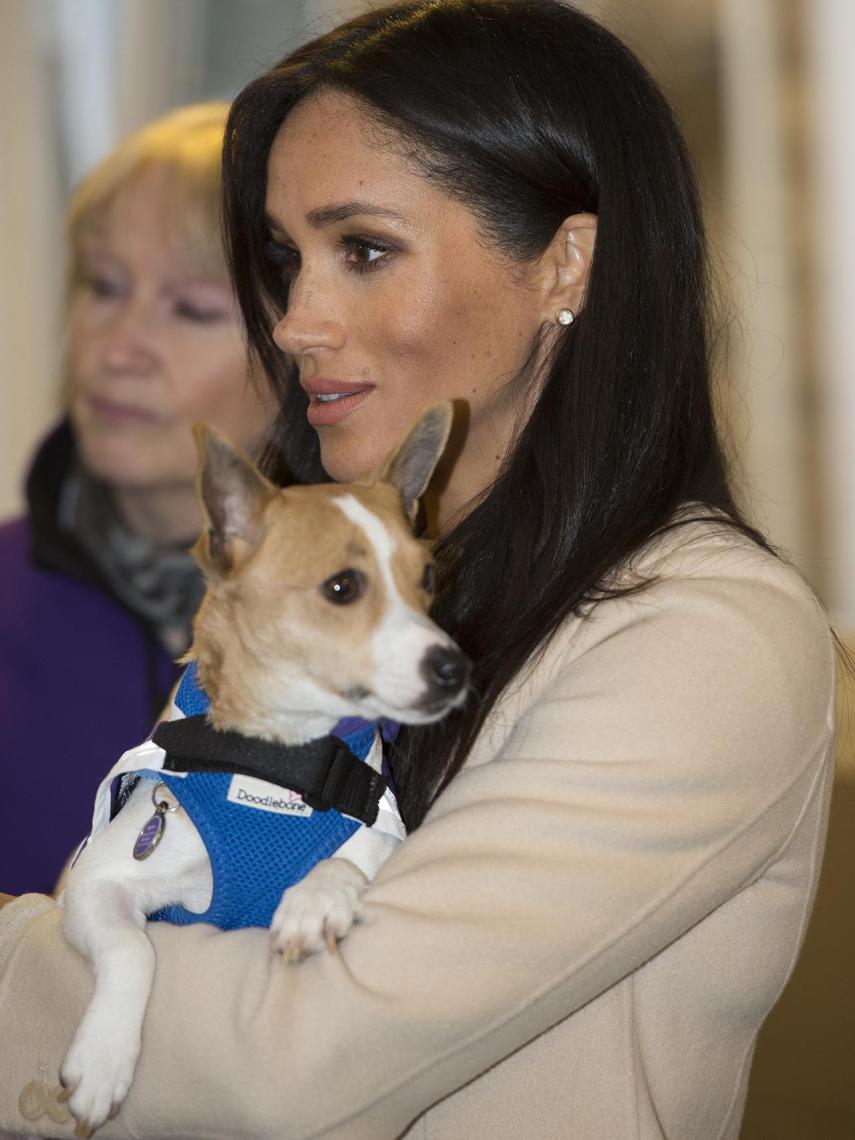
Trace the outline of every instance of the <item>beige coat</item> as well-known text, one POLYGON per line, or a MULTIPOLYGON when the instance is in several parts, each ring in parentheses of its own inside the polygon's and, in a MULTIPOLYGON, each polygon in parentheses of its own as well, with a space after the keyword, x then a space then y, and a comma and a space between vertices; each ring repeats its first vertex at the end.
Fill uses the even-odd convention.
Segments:
MULTIPOLYGON (((117 1120, 104 1128, 103 1137, 389 1140, 406 1133, 408 1140, 712 1140, 737 1137, 755 1034, 789 975, 805 929, 820 860, 831 776, 834 664, 827 622, 796 574, 720 526, 696 525, 648 551, 643 566, 659 580, 639 595, 602 603, 587 620, 571 620, 494 713, 463 772, 381 873, 368 894, 369 921, 352 932, 336 955, 319 955, 295 967, 268 955, 264 931, 217 932, 206 926, 152 928, 159 963, 136 1082, 117 1120)), ((0 1128, 68 1136, 72 1127, 22 1121, 17 1104, 20 1089, 43 1070, 51 1084, 90 989, 85 964, 61 941, 58 907, 39 896, 26 896, 0 913, 0 1128)))

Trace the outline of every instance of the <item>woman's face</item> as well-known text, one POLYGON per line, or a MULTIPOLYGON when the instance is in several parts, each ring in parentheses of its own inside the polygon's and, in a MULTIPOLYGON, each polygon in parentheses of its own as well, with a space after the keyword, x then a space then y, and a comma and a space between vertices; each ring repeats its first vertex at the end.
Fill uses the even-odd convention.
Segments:
POLYGON ((150 167, 117 192, 107 209, 82 239, 80 282, 73 291, 70 310, 70 412, 86 468, 118 489, 130 492, 167 492, 192 486, 197 466, 191 427, 196 420, 212 424, 240 445, 251 448, 268 423, 269 411, 248 378, 242 327, 225 269, 202 270, 198 251, 194 260, 184 233, 173 175, 166 167, 150 167))
POLYGON ((468 404, 468 431, 453 473, 460 505, 492 482, 525 401, 525 384, 515 381, 543 319, 543 296, 534 268, 513 262, 484 241, 472 212, 417 173, 379 134, 376 122, 352 96, 326 91, 299 104, 282 125, 270 152, 266 203, 272 239, 271 254, 290 283, 289 307, 274 330, 274 340, 299 366, 300 382, 310 398, 308 419, 319 435, 323 465, 334 480, 350 481, 378 465, 424 407, 441 399, 459 399, 468 404))

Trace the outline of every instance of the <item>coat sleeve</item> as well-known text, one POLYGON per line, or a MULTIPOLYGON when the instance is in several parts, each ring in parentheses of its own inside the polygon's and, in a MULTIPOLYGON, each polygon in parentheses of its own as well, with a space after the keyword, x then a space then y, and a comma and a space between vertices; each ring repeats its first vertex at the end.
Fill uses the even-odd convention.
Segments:
MULTIPOLYGON (((563 632, 503 704, 469 764, 382 871, 368 893, 367 918, 338 949, 291 966, 268 954, 266 932, 157 925, 150 930, 158 965, 137 1078, 119 1117, 98 1134, 107 1137, 247 1137, 392 1140, 420 1113, 615 984, 757 878, 786 843, 830 755, 833 661, 827 627, 812 598, 789 571, 757 565, 667 577, 636 596, 605 603, 563 632)), ((0 1041, 13 1044, 0 1061, 0 1126, 21 1128, 15 1105, 19 1090, 45 1064, 54 1074, 90 991, 85 965, 62 941, 56 907, 30 895, 0 913, 0 1041)))

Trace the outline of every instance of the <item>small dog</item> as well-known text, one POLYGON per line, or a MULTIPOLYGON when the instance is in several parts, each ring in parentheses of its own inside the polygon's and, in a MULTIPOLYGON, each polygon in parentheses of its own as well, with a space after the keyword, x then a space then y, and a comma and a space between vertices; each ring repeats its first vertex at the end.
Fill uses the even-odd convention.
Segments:
MULTIPOLYGON (((360 916, 360 894, 405 833, 382 771, 382 745, 373 722, 430 723, 464 702, 470 664, 451 639, 430 620, 433 567, 425 544, 412 536, 411 519, 449 436, 451 406, 428 408, 376 477, 364 483, 277 489, 226 441, 204 426, 195 428, 200 458, 199 493, 209 525, 193 550, 209 584, 194 625, 193 646, 170 715, 147 742, 123 756, 101 786, 90 838, 69 874, 62 899, 65 936, 92 963, 95 991, 62 1066, 61 1077, 80 1136, 88 1136, 119 1109, 133 1078, 154 970, 154 951, 144 929, 150 916, 237 926, 270 924, 272 948, 292 959, 334 945, 360 916), (248 888, 242 851, 224 855, 222 835, 207 832, 199 806, 213 787, 227 818, 264 829, 286 824, 298 858, 282 871, 268 848, 255 856, 264 873, 248 888), (125 802, 110 821, 110 789, 121 775, 125 802), (362 718, 355 728, 342 718, 362 718), (250 894, 249 915, 240 912, 250 894)), ((272 830, 262 842, 281 847, 272 830)))

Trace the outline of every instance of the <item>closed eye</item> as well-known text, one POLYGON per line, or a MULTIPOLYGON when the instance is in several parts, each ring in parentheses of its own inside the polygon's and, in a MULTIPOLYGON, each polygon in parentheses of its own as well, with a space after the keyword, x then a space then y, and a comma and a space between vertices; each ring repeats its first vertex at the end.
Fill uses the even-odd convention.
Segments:
POLYGON ((431 595, 434 591, 435 587, 435 573, 433 563, 427 563, 424 565, 421 583, 421 589, 431 595))
POLYGON ((83 284, 91 293, 100 298, 111 298, 121 295, 123 287, 121 283, 103 274, 89 273, 83 279, 83 284))
POLYGON ((175 314, 184 320, 200 324, 214 324, 225 320, 229 315, 228 310, 218 306, 201 306, 188 301, 178 301, 175 305, 175 314))

